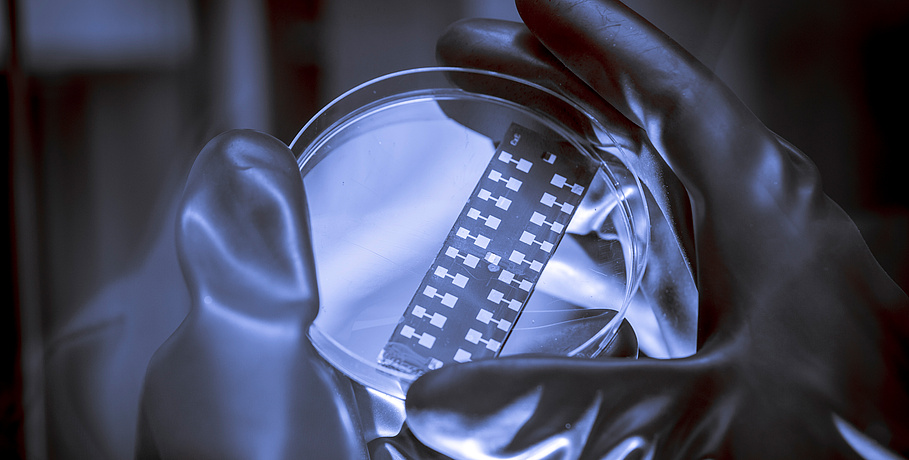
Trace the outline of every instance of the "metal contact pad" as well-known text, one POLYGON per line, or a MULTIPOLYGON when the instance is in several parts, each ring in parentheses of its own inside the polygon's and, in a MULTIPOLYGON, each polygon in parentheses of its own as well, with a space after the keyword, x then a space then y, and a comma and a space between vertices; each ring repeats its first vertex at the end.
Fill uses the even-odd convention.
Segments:
POLYGON ((569 221, 590 185, 596 169, 595 163, 569 144, 548 141, 538 134, 517 124, 512 124, 466 203, 390 338, 378 357, 378 363, 391 369, 416 375, 452 362, 463 362, 497 356, 527 302, 543 270, 564 234, 569 221))

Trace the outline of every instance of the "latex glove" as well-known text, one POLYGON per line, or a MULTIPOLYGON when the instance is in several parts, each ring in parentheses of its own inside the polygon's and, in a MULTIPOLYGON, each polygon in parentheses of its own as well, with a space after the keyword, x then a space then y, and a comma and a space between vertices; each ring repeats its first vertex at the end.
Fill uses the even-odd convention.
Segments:
POLYGON ((909 450, 909 300, 874 260, 852 220, 822 192, 817 170, 805 155, 767 129, 710 71, 650 24, 619 3, 605 1, 518 0, 518 10, 530 31, 511 23, 480 21, 458 23, 439 43, 439 54, 446 64, 491 68, 539 80, 547 77, 561 90, 601 101, 586 101, 613 119, 617 131, 659 151, 685 187, 691 204, 699 304, 698 352, 692 357, 673 360, 588 360, 548 357, 519 357, 445 366, 416 380, 406 397, 408 424, 419 441, 455 458, 638 458, 857 458, 863 442, 870 442, 871 455, 887 455, 880 445, 905 455, 909 450))
POLYGON ((250 131, 233 131, 214 138, 199 154, 187 179, 177 224, 177 247, 179 260, 192 297, 192 309, 180 327, 156 353, 148 367, 141 406, 137 453, 138 458, 367 458, 350 382, 318 357, 305 334, 317 312, 318 302, 302 180, 291 150, 272 137, 250 131))

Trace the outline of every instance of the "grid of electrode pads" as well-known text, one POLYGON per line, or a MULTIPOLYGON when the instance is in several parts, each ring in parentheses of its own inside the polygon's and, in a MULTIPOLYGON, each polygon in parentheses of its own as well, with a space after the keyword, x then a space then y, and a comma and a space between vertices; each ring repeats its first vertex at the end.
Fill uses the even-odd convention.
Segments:
POLYGON ((516 124, 512 124, 452 228, 378 359, 381 365, 403 372, 419 374, 452 362, 462 362, 497 356, 536 284, 542 271, 565 232, 568 222, 582 199, 595 173, 594 163, 568 144, 547 141, 538 134, 516 124))

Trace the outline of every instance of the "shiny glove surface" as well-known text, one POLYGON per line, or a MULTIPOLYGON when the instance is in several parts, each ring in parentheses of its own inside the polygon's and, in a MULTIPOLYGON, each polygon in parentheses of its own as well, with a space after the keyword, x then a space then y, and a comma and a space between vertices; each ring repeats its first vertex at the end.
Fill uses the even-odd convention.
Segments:
POLYGON ((192 299, 191 311, 176 332, 157 351, 148 367, 141 405, 137 458, 367 458, 360 428, 351 383, 318 357, 305 334, 319 307, 302 180, 291 150, 273 137, 250 131, 232 131, 214 138, 199 154, 187 180, 177 225, 177 252, 192 299))
POLYGON ((909 299, 875 261, 851 219, 823 193, 816 168, 805 155, 767 129, 715 76, 669 38, 621 4, 609 1, 518 0, 518 9, 526 25, 484 20, 457 23, 438 43, 439 56, 446 64, 497 70, 534 80, 574 96, 606 117, 617 134, 660 154, 688 192, 692 223, 691 248, 699 295, 698 350, 692 357, 669 360, 588 360, 548 357, 518 357, 447 366, 424 375, 411 386, 406 401, 409 427, 421 442, 454 458, 786 458, 880 458, 909 451, 909 299))

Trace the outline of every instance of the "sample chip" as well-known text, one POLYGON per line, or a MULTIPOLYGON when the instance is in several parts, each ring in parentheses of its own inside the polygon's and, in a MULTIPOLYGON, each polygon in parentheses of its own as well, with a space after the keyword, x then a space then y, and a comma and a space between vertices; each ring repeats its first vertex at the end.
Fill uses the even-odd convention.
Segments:
POLYGON ((568 223, 590 185, 597 167, 593 161, 567 143, 550 142, 537 133, 516 124, 512 124, 473 191, 387 343, 378 356, 378 363, 391 369, 416 375, 452 362, 463 362, 497 356, 530 296, 543 270, 563 236, 568 223))

